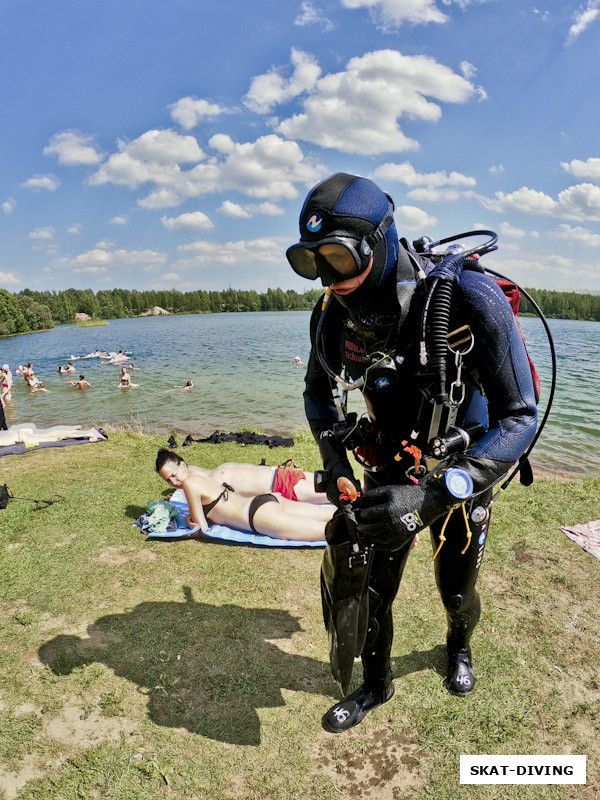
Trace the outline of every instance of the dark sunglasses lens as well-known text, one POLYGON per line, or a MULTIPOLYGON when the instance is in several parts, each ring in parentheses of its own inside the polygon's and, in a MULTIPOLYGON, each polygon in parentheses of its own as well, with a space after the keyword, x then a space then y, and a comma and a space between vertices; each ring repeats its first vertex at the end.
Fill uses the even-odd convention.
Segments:
POLYGON ((309 250, 299 245, 294 245, 287 250, 286 255, 289 263, 294 271, 302 277, 313 280, 317 278, 317 268, 314 254, 309 250))

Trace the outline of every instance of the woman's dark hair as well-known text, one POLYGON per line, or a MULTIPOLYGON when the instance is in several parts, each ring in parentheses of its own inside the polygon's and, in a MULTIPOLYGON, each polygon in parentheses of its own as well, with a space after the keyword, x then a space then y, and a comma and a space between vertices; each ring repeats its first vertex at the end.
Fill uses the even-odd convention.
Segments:
POLYGON ((80 375, 79 379, 81 380, 85 380, 85 376, 80 374, 80 375))
POLYGON ((156 462, 156 470, 158 473, 167 462, 172 462, 178 465, 185 463, 184 459, 176 453, 171 451, 167 449, 160 449, 157 455, 156 462))

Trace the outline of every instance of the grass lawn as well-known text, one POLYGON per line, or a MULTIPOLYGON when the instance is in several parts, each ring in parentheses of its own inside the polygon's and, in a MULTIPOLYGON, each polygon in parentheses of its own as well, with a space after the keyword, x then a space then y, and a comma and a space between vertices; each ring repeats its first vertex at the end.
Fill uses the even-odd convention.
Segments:
MULTIPOLYGON (((320 726, 321 715, 339 696, 330 675, 327 642, 321 618, 319 583, 321 551, 228 546, 210 542, 150 542, 132 525, 149 500, 164 497, 167 488, 153 470, 154 456, 165 437, 113 432, 105 443, 45 450, 0 458, 0 479, 16 496, 45 499, 58 492, 66 499, 46 508, 15 499, 0 513, 1 605, 0 690, 0 797, 48 800, 175 798, 183 800, 310 800, 432 798, 594 798, 600 781, 600 563, 560 533, 559 525, 585 522, 600 516, 600 478, 569 484, 540 480, 527 490, 514 483, 497 504, 480 577, 483 615, 472 644, 478 684, 470 698, 454 698, 443 688, 445 618, 434 584, 428 536, 413 552, 395 606, 394 672, 397 696, 344 736, 329 736, 320 726), (460 786, 459 754, 587 754, 588 786, 460 786)), ((188 461, 210 468, 225 461, 276 464, 291 456, 306 469, 318 468, 318 455, 310 437, 302 433, 293 449, 196 444, 181 451, 188 461)), ((353 678, 360 683, 359 661, 353 678)))

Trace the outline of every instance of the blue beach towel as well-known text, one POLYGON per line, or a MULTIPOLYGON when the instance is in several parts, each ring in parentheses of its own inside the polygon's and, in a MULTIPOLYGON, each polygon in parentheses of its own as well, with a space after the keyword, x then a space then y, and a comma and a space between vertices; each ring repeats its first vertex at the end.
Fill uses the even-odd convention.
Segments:
POLYGON ((205 538, 224 542, 249 545, 276 547, 326 547, 326 541, 305 542, 279 539, 264 535, 240 531, 221 525, 211 525, 207 532, 202 533, 199 526, 193 529, 189 528, 185 520, 185 516, 189 511, 183 490, 177 489, 169 501, 178 510, 177 526, 176 530, 164 534, 152 533, 147 534, 147 539, 172 539, 205 538))

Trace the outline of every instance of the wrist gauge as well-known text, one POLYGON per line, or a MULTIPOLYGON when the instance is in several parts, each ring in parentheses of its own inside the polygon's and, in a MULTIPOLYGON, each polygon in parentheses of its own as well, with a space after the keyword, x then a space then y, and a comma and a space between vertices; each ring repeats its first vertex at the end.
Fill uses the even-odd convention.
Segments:
POLYGON ((473 482, 471 477, 465 470, 458 468, 451 468, 446 471, 444 477, 446 488, 450 495, 458 500, 466 500, 473 492, 473 482))

